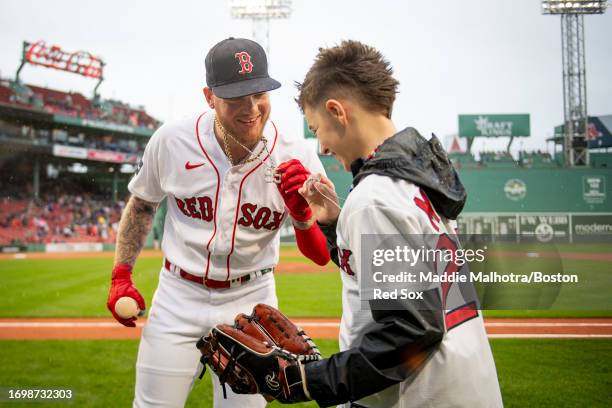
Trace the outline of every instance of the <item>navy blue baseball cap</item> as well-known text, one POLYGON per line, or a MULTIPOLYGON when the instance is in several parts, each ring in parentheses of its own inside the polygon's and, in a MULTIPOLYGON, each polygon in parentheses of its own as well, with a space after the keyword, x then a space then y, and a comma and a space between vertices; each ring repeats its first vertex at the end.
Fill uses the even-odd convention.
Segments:
POLYGON ((218 97, 226 99, 235 98, 273 90, 279 88, 281 84, 269 76, 267 58, 264 50, 257 42, 247 39, 239 39, 231 37, 218 43, 210 49, 205 59, 206 77, 207 86, 212 89, 213 93, 218 97))

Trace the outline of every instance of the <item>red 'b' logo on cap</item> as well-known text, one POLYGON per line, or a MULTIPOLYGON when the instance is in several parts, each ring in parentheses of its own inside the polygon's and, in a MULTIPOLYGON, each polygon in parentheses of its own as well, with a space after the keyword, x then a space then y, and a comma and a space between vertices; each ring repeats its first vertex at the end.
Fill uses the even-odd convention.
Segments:
POLYGON ((253 65, 251 61, 251 57, 246 51, 242 51, 235 54, 235 58, 237 58, 240 64, 241 68, 242 69, 238 72, 241 74, 251 73, 253 69, 253 65))

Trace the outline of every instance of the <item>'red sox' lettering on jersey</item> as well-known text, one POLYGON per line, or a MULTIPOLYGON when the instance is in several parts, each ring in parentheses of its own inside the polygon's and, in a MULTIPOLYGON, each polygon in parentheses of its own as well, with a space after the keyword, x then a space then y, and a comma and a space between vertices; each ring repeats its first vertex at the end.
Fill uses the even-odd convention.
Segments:
POLYGON ((285 215, 285 212, 274 211, 269 208, 264 206, 259 208, 256 204, 250 203, 246 203, 241 206, 241 212, 242 216, 238 221, 238 225, 245 227, 252 227, 258 230, 259 229, 264 228, 268 230, 275 230, 279 228, 285 215))
POLYGON ((200 219, 206 222, 212 221, 213 217, 213 205, 211 197, 192 197, 183 199, 175 198, 176 203, 180 211, 187 216, 196 219, 200 219))
MULTIPOLYGON (((241 217, 238 221, 238 225, 245 227, 251 227, 257 230, 264 228, 271 231, 276 230, 280 227, 285 215, 284 211, 281 212, 273 210, 265 206, 258 207, 255 203, 246 203, 241 206, 241 217)), ((205 197, 193 197, 181 199, 174 197, 178 208, 185 216, 207 222, 213 222, 213 201, 211 197, 203 196, 205 197)))

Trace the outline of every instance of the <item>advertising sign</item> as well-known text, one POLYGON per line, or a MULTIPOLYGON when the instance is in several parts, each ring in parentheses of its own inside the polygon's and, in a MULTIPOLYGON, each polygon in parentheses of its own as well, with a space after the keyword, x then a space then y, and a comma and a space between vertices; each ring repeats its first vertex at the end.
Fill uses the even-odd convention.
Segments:
POLYGON ((459 115, 459 137, 469 138, 480 137, 525 137, 530 136, 530 114, 478 114, 476 115, 459 115))

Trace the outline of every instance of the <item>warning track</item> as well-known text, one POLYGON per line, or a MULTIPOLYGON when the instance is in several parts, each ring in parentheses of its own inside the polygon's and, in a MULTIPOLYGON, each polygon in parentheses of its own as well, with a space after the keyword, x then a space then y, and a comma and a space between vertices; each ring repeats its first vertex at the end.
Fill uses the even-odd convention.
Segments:
MULTIPOLYGON (((112 319, 106 318, 30 318, 26 319, 6 318, 0 320, 0 340, 40 340, 53 339, 68 340, 91 339, 139 339, 142 328, 146 321, 139 321, 136 328, 125 328, 112 319)), ((612 318, 531 318, 527 319, 505 318, 489 318, 484 321, 489 338, 559 338, 612 339, 612 318)), ((306 330, 312 338, 327 339, 338 339, 339 319, 331 318, 294 318, 295 322, 306 330)))

